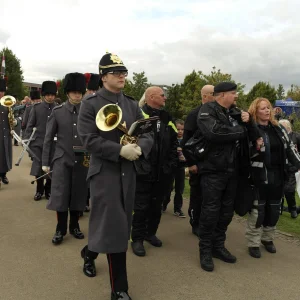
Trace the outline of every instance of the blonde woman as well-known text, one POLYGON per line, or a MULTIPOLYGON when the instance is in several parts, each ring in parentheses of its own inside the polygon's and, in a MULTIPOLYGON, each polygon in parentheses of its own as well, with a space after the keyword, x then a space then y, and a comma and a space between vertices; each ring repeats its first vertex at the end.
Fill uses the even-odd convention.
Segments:
POLYGON ((257 98, 250 104, 249 113, 258 126, 261 135, 263 139, 262 147, 258 148, 254 145, 251 160, 253 179, 258 192, 258 196, 254 203, 251 211, 248 217, 246 232, 246 238, 248 241, 248 246, 249 254, 255 258, 261 258, 260 243, 264 245, 266 250, 271 253, 276 253, 276 249, 273 242, 274 238, 276 225, 278 221, 280 213, 281 200, 284 186, 285 176, 289 161, 298 169, 300 169, 300 157, 284 128, 275 120, 271 104, 267 98, 257 98))

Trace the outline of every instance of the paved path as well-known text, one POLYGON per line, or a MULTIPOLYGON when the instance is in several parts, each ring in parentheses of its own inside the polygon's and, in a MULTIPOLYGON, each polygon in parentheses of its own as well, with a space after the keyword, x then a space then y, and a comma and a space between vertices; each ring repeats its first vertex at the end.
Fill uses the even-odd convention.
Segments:
MULTIPOLYGON (((279 240, 275 241, 279 252, 273 256, 262 249, 262 259, 253 259, 248 255, 244 237, 244 225, 233 221, 228 232, 228 248, 237 256, 238 261, 234 266, 215 260, 215 272, 207 273, 200 268, 196 237, 192 233, 187 219, 179 219, 172 215, 171 205, 163 216, 158 236, 163 240, 164 246, 158 249, 146 244, 147 256, 143 258, 135 257, 129 249, 128 256, 128 272, 131 297, 135 300, 167 300, 196 299, 211 300, 259 299, 266 300, 287 299, 291 300, 300 298, 300 249, 297 245, 279 240)), ((19 167, 14 167, 8 175, 11 184, 2 186, 0 193, 0 300, 105 300, 110 298, 108 270, 106 256, 100 255, 96 262, 98 273, 96 278, 88 278, 82 274, 82 261, 79 252, 88 240, 76 240, 68 235, 61 246, 52 246, 51 239, 55 229, 56 221, 55 213, 45 209, 46 200, 35 202, 33 198, 35 186, 29 183, 33 179, 29 175, 30 162, 26 157, 19 167)), ((87 234, 88 213, 81 220, 82 231, 87 234)), ((14 147, 14 162, 21 151, 21 147, 14 147)), ((188 208, 185 202, 184 211, 188 208)))

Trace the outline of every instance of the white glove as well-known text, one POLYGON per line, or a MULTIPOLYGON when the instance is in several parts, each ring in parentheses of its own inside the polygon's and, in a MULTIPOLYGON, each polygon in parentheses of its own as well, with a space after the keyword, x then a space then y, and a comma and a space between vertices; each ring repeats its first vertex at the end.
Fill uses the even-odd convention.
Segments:
POLYGON ((139 157, 142 153, 141 148, 136 144, 127 144, 121 148, 120 155, 121 156, 128 160, 133 161, 139 158, 139 157))
POLYGON ((16 127, 18 123, 16 119, 14 119, 13 122, 13 126, 16 127))
POLYGON ((50 171, 50 167, 48 166, 42 166, 42 169, 45 173, 49 173, 50 171))

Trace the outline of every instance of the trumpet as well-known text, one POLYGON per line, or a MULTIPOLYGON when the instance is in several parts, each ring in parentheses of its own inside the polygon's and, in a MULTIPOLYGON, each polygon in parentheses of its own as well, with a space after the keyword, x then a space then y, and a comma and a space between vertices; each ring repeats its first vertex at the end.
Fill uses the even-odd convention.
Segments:
POLYGON ((8 108, 9 112, 8 116, 10 128, 12 131, 15 125, 14 122, 15 121, 13 113, 13 111, 12 107, 16 104, 16 100, 13 96, 7 95, 8 96, 3 96, 0 100, 0 104, 3 106, 8 108))
POLYGON ((116 128, 120 129, 124 134, 120 140, 120 144, 125 145, 129 143, 133 144, 137 142, 137 138, 129 135, 128 130, 126 126, 126 121, 121 124, 122 118, 122 110, 118 105, 114 104, 108 104, 104 106, 98 111, 98 112, 96 116, 96 126, 102 131, 110 131, 116 128))

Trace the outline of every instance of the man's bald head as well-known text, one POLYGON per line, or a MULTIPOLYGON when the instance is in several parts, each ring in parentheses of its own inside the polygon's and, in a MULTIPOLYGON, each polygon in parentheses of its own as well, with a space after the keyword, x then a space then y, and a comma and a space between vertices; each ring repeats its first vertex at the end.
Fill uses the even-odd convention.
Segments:
POLYGON ((201 96, 203 105, 205 103, 214 101, 213 92, 214 94, 214 86, 212 85, 205 85, 201 90, 201 96))
POLYGON ((166 96, 165 98, 164 92, 161 88, 156 86, 154 86, 147 88, 147 90, 145 92, 145 102, 151 107, 157 109, 159 109, 165 106, 166 96))

